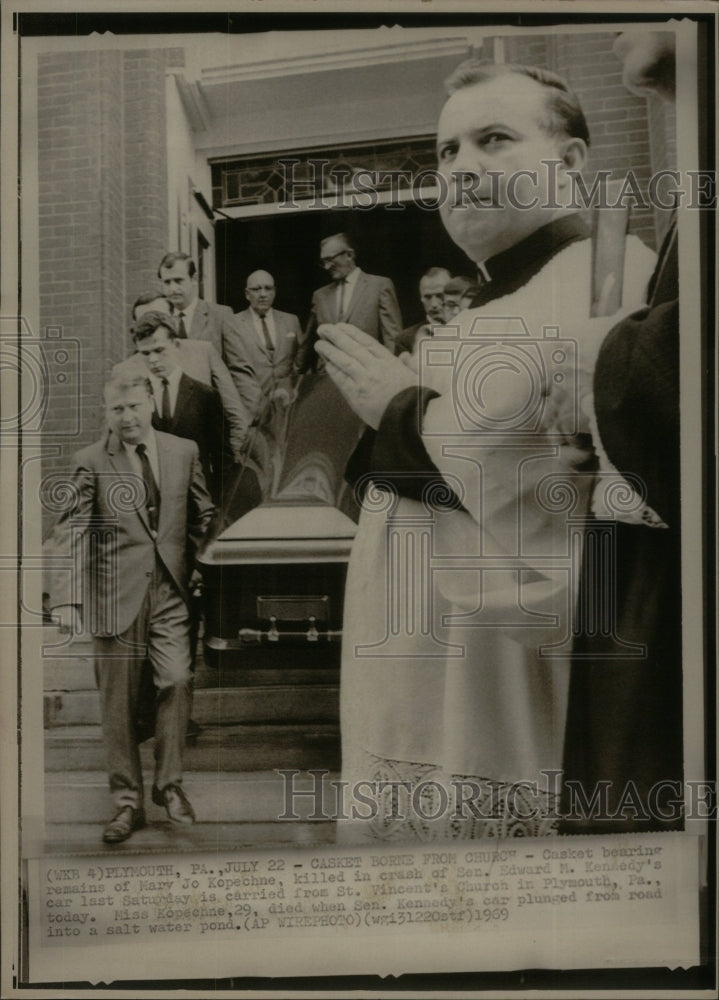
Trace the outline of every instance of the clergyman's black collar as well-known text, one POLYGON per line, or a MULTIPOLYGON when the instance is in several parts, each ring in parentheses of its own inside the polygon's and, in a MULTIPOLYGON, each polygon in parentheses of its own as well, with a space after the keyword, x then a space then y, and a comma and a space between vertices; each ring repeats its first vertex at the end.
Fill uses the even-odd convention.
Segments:
POLYGON ((511 294, 523 286, 533 277, 558 253, 572 243, 590 237, 589 227, 579 212, 561 216, 541 227, 515 245, 483 262, 483 269, 490 277, 482 286, 472 302, 472 309, 495 299, 511 294))

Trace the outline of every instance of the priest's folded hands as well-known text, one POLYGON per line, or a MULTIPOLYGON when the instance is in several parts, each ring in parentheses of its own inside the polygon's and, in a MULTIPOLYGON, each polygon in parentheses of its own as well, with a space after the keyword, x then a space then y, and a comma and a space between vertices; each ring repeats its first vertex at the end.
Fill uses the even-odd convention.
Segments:
MULTIPOLYGON (((430 389, 450 402, 455 391, 455 372, 451 365, 422 365, 419 352, 396 357, 379 342, 350 323, 322 324, 318 330, 319 338, 316 349, 326 363, 327 372, 352 408, 368 426, 376 430, 389 403, 402 390, 414 386, 430 389)), ((588 322, 594 325, 591 338, 583 331, 577 342, 577 352, 556 381, 547 381, 543 392, 548 397, 543 415, 542 430, 563 424, 565 410, 574 412, 578 396, 580 405, 590 391, 597 350, 592 342, 605 336, 608 324, 606 320, 588 322)), ((518 409, 526 393, 526 380, 518 376, 513 366, 499 365, 482 385, 482 408, 485 416, 495 420, 505 419, 518 409)), ((547 355, 546 366, 550 371, 549 358, 553 342, 532 341, 533 345, 547 355)), ((558 373, 556 362, 552 369, 558 373)))
POLYGON ((418 374, 395 356, 376 340, 350 323, 321 324, 318 329, 319 339, 316 346, 317 353, 325 360, 327 372, 354 411, 367 425, 376 430, 389 403, 402 390, 418 384, 418 374))

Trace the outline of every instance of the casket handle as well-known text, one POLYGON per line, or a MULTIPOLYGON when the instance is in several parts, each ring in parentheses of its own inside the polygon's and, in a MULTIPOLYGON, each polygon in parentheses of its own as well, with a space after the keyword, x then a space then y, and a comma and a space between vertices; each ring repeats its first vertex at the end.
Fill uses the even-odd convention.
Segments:
POLYGON ((208 640, 207 644, 214 648, 229 650, 236 646, 258 645, 264 642, 294 642, 301 641, 317 643, 321 641, 328 642, 340 642, 342 637, 342 630, 319 630, 312 623, 307 630, 279 630, 271 627, 266 630, 243 628, 239 630, 236 644, 231 640, 208 640))

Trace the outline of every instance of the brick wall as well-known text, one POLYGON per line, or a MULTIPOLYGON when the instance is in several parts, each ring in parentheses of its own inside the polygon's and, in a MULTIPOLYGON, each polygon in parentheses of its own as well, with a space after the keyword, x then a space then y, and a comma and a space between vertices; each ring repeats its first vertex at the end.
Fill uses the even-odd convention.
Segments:
MULTIPOLYGON (((102 127, 107 114, 114 124, 122 114, 118 55, 111 53, 73 53, 72 57, 59 53, 38 58, 38 109, 40 308, 40 329, 61 328, 63 337, 79 340, 80 422, 83 429, 80 436, 62 440, 59 454, 43 457, 43 473, 65 470, 70 452, 89 440, 89 428, 97 432, 100 409, 100 381, 97 375, 113 334, 107 320, 112 304, 112 288, 107 286, 105 259, 110 267, 121 258, 122 248, 112 247, 106 238, 112 218, 122 212, 120 184, 121 163, 115 151, 114 128, 102 127)), ((47 415, 56 434, 71 430, 77 423, 74 402, 76 388, 69 380, 64 386, 57 383, 53 352, 49 352, 50 376, 54 387, 51 412, 47 415)))
MULTIPOLYGON (((676 169, 677 163, 676 132, 676 117, 674 105, 667 102, 658 97, 653 97, 648 102, 650 133, 650 150, 652 171, 657 172, 666 169, 676 169)), ((671 218, 671 212, 658 207, 653 210, 658 238, 661 242, 671 218)), ((663 200, 667 200, 666 189, 660 193, 663 200)))
MULTIPOLYGON (((167 165, 165 74, 167 53, 163 51, 133 50, 124 53, 125 125, 124 161, 125 165, 125 267, 126 289, 124 304, 125 313, 129 318, 131 306, 138 294, 155 284, 157 267, 167 249, 168 218, 167 199, 167 165)), ((131 348, 127 334, 127 348, 131 348)))
MULTIPOLYGON (((622 178, 631 167, 637 178, 640 189, 645 194, 652 168, 650 125, 647 101, 630 93, 622 83, 622 66, 612 49, 614 37, 611 33, 560 34, 537 37, 531 36, 505 39, 505 60, 549 68, 563 76, 577 95, 587 120, 591 137, 588 166, 584 173, 588 189, 598 170, 611 170, 613 178, 622 178)), ((652 247, 656 246, 655 220, 651 209, 635 208, 631 213, 630 230, 652 247)))
MULTIPOLYGON (((77 424, 75 378, 63 385, 57 382, 56 351, 48 351, 52 395, 49 416, 58 449, 43 456, 43 476, 68 470, 72 452, 98 438, 103 421, 102 385, 113 364, 127 355, 129 348, 129 308, 137 293, 153 283, 157 264, 166 248, 167 228, 164 52, 150 50, 129 52, 57 53, 38 56, 38 136, 40 287, 40 330, 61 328, 63 337, 79 340, 80 432, 71 433, 77 424)), ((46 516, 43 527, 47 532, 52 517, 46 516)))
MULTIPOLYGON (((651 171, 649 126, 646 100, 631 94, 622 83, 622 65, 613 52, 614 35, 607 33, 572 35, 552 38, 552 54, 553 68, 565 77, 577 94, 586 116, 592 141, 586 178, 590 182, 597 170, 610 170, 612 178, 622 178, 630 168, 637 178, 641 190, 646 193, 651 171)), ((653 247, 657 244, 653 216, 650 209, 632 208, 629 230, 653 247)))

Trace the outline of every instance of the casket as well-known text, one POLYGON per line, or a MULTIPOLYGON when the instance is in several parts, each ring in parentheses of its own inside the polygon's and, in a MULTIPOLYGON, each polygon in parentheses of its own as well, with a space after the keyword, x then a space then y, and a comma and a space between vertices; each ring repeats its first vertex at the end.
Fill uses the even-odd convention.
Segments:
POLYGON ((358 508, 343 478, 345 465, 363 429, 361 422, 350 410, 326 374, 304 376, 293 403, 286 414, 284 431, 270 434, 272 467, 265 478, 273 484, 266 500, 231 524, 208 546, 199 561, 203 578, 205 659, 213 665, 269 668, 339 666, 345 579, 358 508))
POLYGON ((199 558, 204 582, 205 625, 204 639, 206 660, 212 664, 267 667, 276 664, 326 666, 339 663, 344 588, 349 554, 356 527, 352 520, 334 507, 321 502, 300 504, 273 500, 249 512, 222 533, 199 558))

